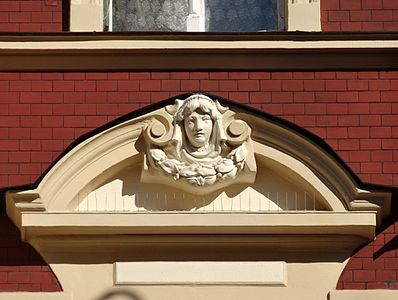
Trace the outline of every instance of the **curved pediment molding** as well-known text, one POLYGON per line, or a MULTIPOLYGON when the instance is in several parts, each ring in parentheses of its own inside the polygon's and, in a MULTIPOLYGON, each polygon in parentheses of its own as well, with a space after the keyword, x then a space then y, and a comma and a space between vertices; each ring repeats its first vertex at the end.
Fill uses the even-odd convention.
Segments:
MULTIPOLYGON (((359 181, 326 145, 313 135, 277 118, 238 104, 210 96, 195 94, 176 97, 123 117, 97 130, 77 143, 60 158, 43 177, 34 189, 7 192, 7 212, 22 230, 24 226, 24 215, 31 214, 124 213, 190 213, 205 212, 230 214, 245 213, 267 214, 272 213, 315 213, 320 212, 343 213, 372 211, 376 214, 369 214, 369 226, 374 227, 373 216, 379 221, 389 212, 391 193, 387 190, 369 189, 359 181), (202 107, 196 118, 211 114, 198 122, 209 122, 209 137, 203 138, 205 133, 192 131, 191 136, 186 132, 192 129, 176 116, 190 98, 208 102, 208 107, 202 107), (181 157, 176 149, 187 152, 186 157, 181 157), (197 166, 207 169, 198 171, 197 166), (216 129, 219 138, 214 138, 216 129), (179 133, 180 139, 173 140, 179 133), (178 125, 181 132, 175 132, 178 125)), ((184 118, 198 110, 195 106, 184 118)))

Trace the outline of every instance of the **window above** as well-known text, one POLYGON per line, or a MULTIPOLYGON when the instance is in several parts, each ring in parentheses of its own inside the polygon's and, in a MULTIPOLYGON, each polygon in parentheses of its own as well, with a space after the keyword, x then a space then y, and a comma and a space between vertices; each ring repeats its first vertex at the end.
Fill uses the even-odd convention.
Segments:
POLYGON ((132 0, 104 0, 104 30, 113 31, 174 31, 239 32, 274 31, 284 29, 283 14, 284 16, 284 5, 283 1, 277 0, 132 0))
POLYGON ((320 31, 320 9, 319 0, 71 0, 70 13, 70 31, 81 31, 140 32, 145 31, 160 32, 238 32, 287 31, 320 31))

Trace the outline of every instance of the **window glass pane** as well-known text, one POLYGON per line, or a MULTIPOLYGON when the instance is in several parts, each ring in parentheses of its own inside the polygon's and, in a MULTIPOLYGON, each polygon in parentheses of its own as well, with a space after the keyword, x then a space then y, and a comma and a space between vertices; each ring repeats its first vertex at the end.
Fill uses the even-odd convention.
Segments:
POLYGON ((206 0, 206 31, 217 32, 252 32, 264 30, 278 30, 278 0, 206 0))
POLYGON ((253 32, 265 30, 283 30, 283 21, 282 14, 284 1, 280 0, 104 0, 104 23, 105 31, 109 26, 111 31, 187 31, 187 18, 189 13, 193 14, 202 19, 205 25, 205 31, 214 32, 253 32), (205 7, 199 14, 195 10, 192 5, 199 3, 205 7), (112 10, 112 14, 107 13, 112 10))
POLYGON ((188 0, 113 0, 113 25, 112 31, 186 31, 186 19, 188 15, 188 0))

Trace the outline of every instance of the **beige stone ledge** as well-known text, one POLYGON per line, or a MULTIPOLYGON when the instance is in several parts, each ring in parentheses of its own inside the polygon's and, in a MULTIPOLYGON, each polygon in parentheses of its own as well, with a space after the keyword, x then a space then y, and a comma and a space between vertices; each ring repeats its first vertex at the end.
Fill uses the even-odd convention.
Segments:
POLYGON ((326 40, 315 41, 285 40, 256 40, 244 41, 240 40, 222 41, 209 41, 203 40, 199 41, 175 40, 118 40, 110 38, 109 40, 63 41, 0 41, 0 51, 12 50, 33 50, 37 49, 56 50, 70 50, 74 49, 99 50, 107 49, 130 50, 161 49, 175 50, 182 49, 255 49, 333 49, 344 48, 342 49, 371 48, 377 49, 384 48, 398 48, 398 41, 394 40, 334 40, 330 41, 326 40))
POLYGON ((328 296, 328 300, 373 300, 377 299, 388 300, 394 300, 398 299, 398 290, 335 290, 330 292, 328 296))
POLYGON ((72 295, 71 293, 61 292, 52 292, 48 293, 42 292, 2 292, 4 293, 0 293, 0 300, 28 300, 26 299, 33 300, 73 300, 72 295))
POLYGON ((22 214, 21 230, 26 236, 26 240, 39 236, 73 234, 93 235, 126 234, 218 234, 222 233, 237 234, 283 234, 350 235, 359 236, 365 239, 373 239, 376 222, 376 213, 370 212, 332 213, 328 212, 304 213, 282 213, 26 213, 22 214))

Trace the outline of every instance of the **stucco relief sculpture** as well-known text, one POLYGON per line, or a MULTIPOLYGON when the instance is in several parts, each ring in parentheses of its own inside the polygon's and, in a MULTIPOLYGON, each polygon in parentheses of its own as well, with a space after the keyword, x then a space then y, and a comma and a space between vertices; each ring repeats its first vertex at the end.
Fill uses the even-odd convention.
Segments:
POLYGON ((180 188, 201 193, 212 191, 235 182, 253 182, 255 174, 255 164, 250 137, 250 128, 245 121, 234 119, 234 113, 227 108, 220 105, 218 101, 214 101, 208 97, 200 94, 195 94, 184 100, 176 100, 174 105, 165 108, 166 118, 154 118, 149 121, 145 131, 145 138, 147 145, 142 182, 155 182, 167 184, 175 184, 180 188))

